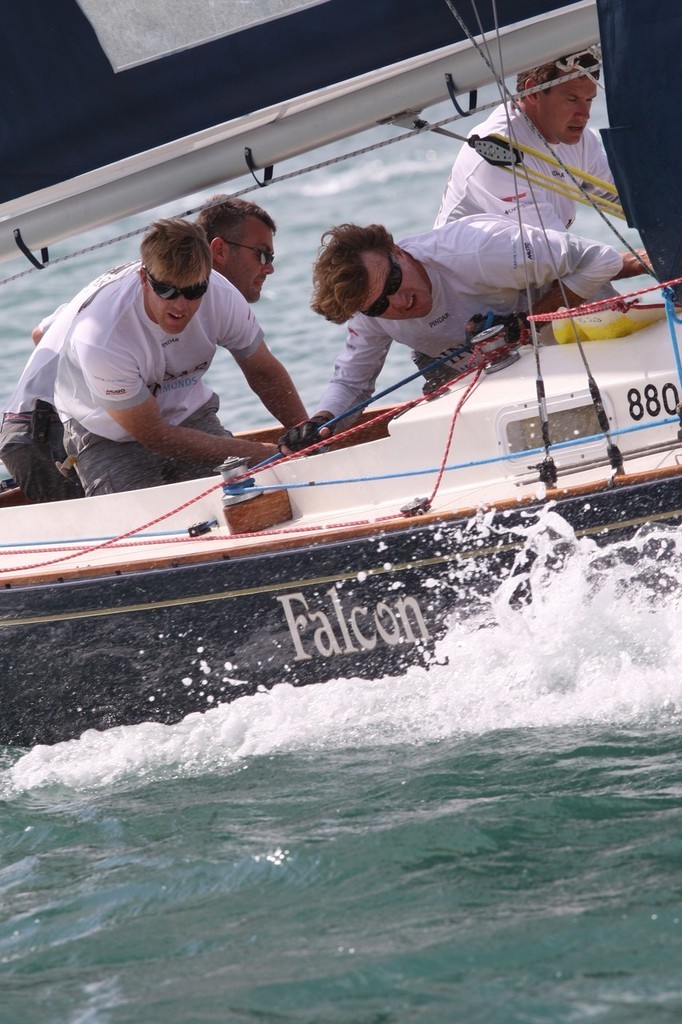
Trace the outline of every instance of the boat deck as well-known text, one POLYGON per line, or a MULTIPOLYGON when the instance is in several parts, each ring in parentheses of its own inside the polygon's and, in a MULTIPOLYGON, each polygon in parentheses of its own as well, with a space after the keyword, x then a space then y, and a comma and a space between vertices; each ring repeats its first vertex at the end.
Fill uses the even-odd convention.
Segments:
POLYGON ((558 442, 551 450, 559 478, 551 492, 540 482, 539 465, 544 459, 537 408, 533 353, 527 348, 516 361, 495 372, 468 375, 428 400, 362 425, 346 439, 317 454, 285 458, 253 472, 253 496, 230 507, 225 511, 221 476, 155 488, 55 503, 46 517, 44 504, 0 508, 0 586, 234 558, 350 537, 404 529, 407 523, 466 521, 484 509, 513 510, 569 495, 590 494, 647 474, 674 474, 682 460, 678 417, 664 414, 676 408, 678 391, 671 372, 669 340, 662 325, 642 330, 635 338, 590 343, 589 354, 615 441, 623 453, 626 472, 615 480, 607 455, 607 440, 598 430, 577 345, 554 345, 541 352, 548 380, 554 383, 546 398, 550 426, 558 442), (291 508, 269 519, 269 504, 277 505, 284 493, 291 508), (659 395, 656 408, 633 396, 641 379, 640 394, 659 395), (426 516, 413 503, 428 500, 426 516))

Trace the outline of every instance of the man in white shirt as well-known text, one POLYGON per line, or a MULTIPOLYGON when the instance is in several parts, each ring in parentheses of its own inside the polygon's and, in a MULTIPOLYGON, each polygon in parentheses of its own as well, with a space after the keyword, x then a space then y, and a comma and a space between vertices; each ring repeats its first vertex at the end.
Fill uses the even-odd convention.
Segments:
POLYGON ((219 346, 230 350, 249 384, 272 415, 287 427, 305 417, 305 410, 286 370, 265 345, 262 331, 241 293, 212 269, 211 251, 202 227, 180 218, 156 222, 142 239, 140 269, 99 290, 74 317, 61 350, 54 400, 64 425, 66 451, 76 458, 77 470, 87 495, 109 493, 209 475, 228 455, 246 456, 253 465, 276 452, 276 446, 234 438, 218 419, 219 400, 203 379, 219 346))
POLYGON ((557 230, 569 230, 576 216, 576 200, 561 192, 567 188, 575 189, 575 182, 564 166, 573 167, 613 186, 610 191, 601 191, 586 183, 585 189, 615 198, 615 187, 605 153, 597 137, 587 126, 597 89, 598 57, 590 51, 521 72, 517 78, 517 90, 521 92, 544 84, 546 88, 497 107, 488 118, 468 134, 480 138, 493 134, 504 136, 512 145, 521 144, 545 154, 552 162, 524 152, 521 166, 550 178, 557 188, 527 182, 521 168, 515 173, 490 163, 469 144, 463 145, 453 165, 434 225, 436 229, 453 220, 480 213, 487 213, 557 230), (570 78, 571 74, 581 68, 592 69, 588 74, 570 78))
POLYGON ((214 268, 235 286, 250 304, 260 300, 263 284, 274 271, 273 263, 275 258, 273 239, 276 229, 275 221, 263 208, 252 202, 236 197, 214 194, 196 217, 196 222, 204 229, 211 248, 214 268))
MULTIPOLYGON (((33 341, 41 347, 33 353, 8 403, 0 435, 0 454, 8 470, 30 500, 40 502, 80 497, 84 491, 74 470, 62 476, 54 463, 64 461, 63 426, 53 406, 55 382, 59 353, 72 320, 83 304, 110 281, 138 269, 140 261, 133 261, 123 267, 108 272, 89 284, 72 300, 44 319, 33 332, 33 341), (56 330, 47 330, 60 319, 56 330)), ((214 268, 240 291, 248 302, 256 302, 260 297, 263 284, 273 271, 275 222, 267 212, 255 203, 226 196, 213 196, 196 221, 206 232, 210 244, 214 268)))
POLYGON ((30 501, 38 502, 64 500, 83 496, 83 488, 74 469, 59 471, 56 464, 66 461, 63 439, 63 426, 54 407, 54 389, 59 356, 67 330, 81 306, 107 284, 136 270, 139 262, 130 262, 106 272, 83 288, 70 302, 63 304, 32 330, 32 338, 36 345, 7 404, 0 432, 0 455, 12 477, 30 501))
MULTIPOLYGON (((520 226, 491 215, 459 219, 444 227, 404 239, 398 245, 384 226, 343 224, 326 232, 313 272, 313 310, 336 324, 348 323, 345 347, 336 360, 334 375, 319 404, 319 413, 283 434, 279 447, 285 452, 299 451, 330 433, 324 423, 369 399, 393 341, 434 357, 465 341, 466 326, 475 314, 491 312, 501 317, 527 309, 527 285, 535 312, 552 310, 566 301, 570 305, 589 299, 604 283, 616 278, 636 276, 644 271, 638 256, 567 233, 520 226)), ((352 422, 351 417, 343 419, 341 430, 352 422)))

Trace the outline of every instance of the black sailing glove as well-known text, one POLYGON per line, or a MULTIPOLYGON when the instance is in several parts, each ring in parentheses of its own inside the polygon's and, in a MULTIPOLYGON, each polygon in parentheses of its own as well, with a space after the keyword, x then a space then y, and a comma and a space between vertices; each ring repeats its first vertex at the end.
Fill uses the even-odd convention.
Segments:
POLYGON ((298 452, 311 446, 321 439, 320 430, 329 420, 328 414, 317 414, 310 419, 302 421, 286 431, 278 440, 279 450, 286 449, 291 452, 298 452))

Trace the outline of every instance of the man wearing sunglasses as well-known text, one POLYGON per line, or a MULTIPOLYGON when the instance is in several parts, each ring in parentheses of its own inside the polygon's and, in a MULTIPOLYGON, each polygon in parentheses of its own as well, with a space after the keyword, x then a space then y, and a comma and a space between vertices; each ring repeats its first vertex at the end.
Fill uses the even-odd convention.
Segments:
POLYGON ((265 210, 253 202, 221 195, 214 195, 198 215, 195 221, 204 229, 211 248, 214 269, 231 281, 250 303, 255 303, 260 299, 263 286, 268 276, 274 272, 274 251, 273 238, 276 231, 275 222, 265 210))
MULTIPOLYGON (((0 454, 8 470, 29 500, 37 502, 61 500, 82 496, 83 491, 75 470, 61 473, 55 463, 64 463, 63 428, 53 404, 58 357, 65 331, 52 331, 38 352, 32 355, 10 400, 0 433, 0 454)), ((234 285, 249 303, 258 301, 264 282, 273 271, 275 222, 261 206, 239 198, 216 194, 195 220, 206 232, 211 248, 214 269, 234 285)), ((36 346, 60 313, 62 323, 68 325, 85 301, 113 278, 135 270, 135 260, 126 265, 107 272, 89 284, 69 303, 65 303, 42 321, 31 333, 36 346)))
POLYGON ((527 309, 527 287, 536 313, 587 300, 609 280, 643 274, 644 266, 639 256, 563 232, 518 225, 494 216, 466 217, 444 227, 407 238, 397 244, 384 226, 341 224, 326 232, 313 271, 313 310, 335 324, 348 323, 345 347, 336 360, 333 377, 322 397, 317 414, 286 432, 278 442, 283 453, 297 452, 332 433, 325 423, 344 414, 339 429, 349 426, 371 394, 393 341, 435 359, 447 350, 465 344, 467 325, 476 314, 491 312, 500 318, 527 309))
POLYGON ((87 495, 109 493, 210 475, 228 455, 246 456, 252 465, 276 453, 276 446, 235 438, 222 425, 218 416, 219 399, 203 380, 219 346, 230 350, 250 386, 273 416, 286 427, 298 422, 306 412, 286 370, 265 346, 262 330, 239 291, 212 269, 212 253, 201 226, 178 218, 154 223, 142 241, 140 269, 98 291, 73 318, 60 357, 54 399, 65 427, 65 448, 76 460, 76 467, 87 495))

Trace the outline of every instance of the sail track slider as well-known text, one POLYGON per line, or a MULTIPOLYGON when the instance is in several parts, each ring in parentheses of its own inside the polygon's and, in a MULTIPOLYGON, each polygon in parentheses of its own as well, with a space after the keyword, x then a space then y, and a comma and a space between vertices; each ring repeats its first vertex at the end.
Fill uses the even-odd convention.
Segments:
POLYGON ((556 466, 551 456, 547 456, 544 460, 535 467, 538 471, 540 482, 551 488, 555 487, 558 479, 558 475, 556 466))
POLYGON ((469 93, 469 110, 465 111, 460 105, 456 94, 454 81, 450 73, 445 73, 445 80, 450 98, 457 112, 461 117, 465 117, 472 113, 476 108, 477 102, 477 90, 471 90, 469 93))
POLYGON ((23 254, 36 269, 44 269, 49 261, 48 247, 41 247, 41 262, 37 259, 29 249, 22 237, 20 228, 16 228, 13 232, 15 241, 18 247, 23 254))
POLYGON ((212 528, 218 525, 217 519, 213 519, 194 524, 188 527, 187 533, 191 538, 202 536, 211 532, 212 528))
POLYGON ((262 188, 269 184, 273 176, 273 164, 264 168, 263 180, 261 182, 257 177, 255 171, 257 169, 253 157, 252 151, 250 147, 245 147, 244 153, 247 166, 258 186, 262 188))

